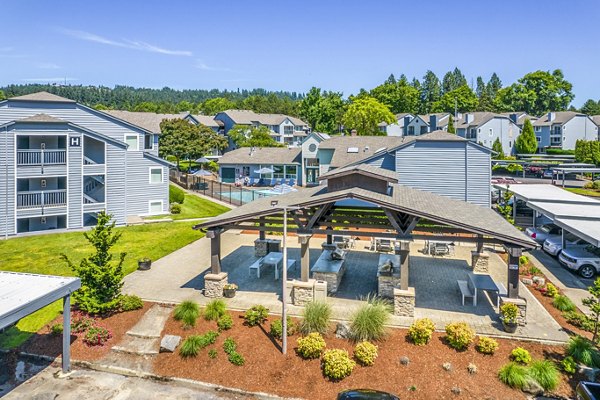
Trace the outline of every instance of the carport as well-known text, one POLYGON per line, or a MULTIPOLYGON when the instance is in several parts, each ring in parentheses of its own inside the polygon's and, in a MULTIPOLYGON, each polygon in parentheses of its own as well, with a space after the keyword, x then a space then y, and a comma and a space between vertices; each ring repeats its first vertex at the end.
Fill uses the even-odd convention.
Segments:
POLYGON ((561 165, 557 167, 552 168, 553 175, 552 178, 552 184, 559 181, 559 176, 562 176, 562 187, 565 187, 565 177, 567 174, 588 173, 592 174, 592 182, 594 179, 594 174, 600 173, 600 168, 596 168, 594 164, 568 164, 565 166, 561 165), (556 179, 554 177, 556 174, 556 179))
POLYGON ((0 330, 10 326, 25 317, 59 299, 63 299, 63 334, 62 369, 65 374, 70 369, 70 294, 81 287, 81 282, 79 278, 65 277, 9 272, 0 271, 0 330))

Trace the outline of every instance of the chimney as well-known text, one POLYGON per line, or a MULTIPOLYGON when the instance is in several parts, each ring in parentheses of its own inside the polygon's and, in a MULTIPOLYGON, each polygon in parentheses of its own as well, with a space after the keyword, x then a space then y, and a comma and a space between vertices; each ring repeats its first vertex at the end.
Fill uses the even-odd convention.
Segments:
POLYGON ((404 123, 403 127, 406 128, 410 122, 411 120, 410 115, 409 117, 408 115, 404 117, 404 123))
POLYGON ((470 113, 465 113, 465 123, 470 123, 474 121, 474 114, 470 113))
POLYGON ((510 114, 509 115, 509 119, 515 124, 517 124, 518 116, 516 113, 512 113, 510 114))
POLYGON ((431 116, 430 114, 429 123, 430 127, 429 132, 432 132, 438 129, 437 124, 438 119, 437 115, 433 114, 431 116))
POLYGON ((356 129, 352 129, 351 132, 351 136, 357 136, 357 131, 356 129))
POLYGON ((548 115, 548 121, 551 122, 555 119, 556 115, 555 112, 549 112, 548 115))

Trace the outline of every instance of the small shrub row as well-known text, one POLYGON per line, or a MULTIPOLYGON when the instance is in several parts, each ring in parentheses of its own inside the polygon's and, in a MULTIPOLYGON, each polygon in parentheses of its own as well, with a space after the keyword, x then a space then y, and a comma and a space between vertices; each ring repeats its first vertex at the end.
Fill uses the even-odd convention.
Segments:
POLYGON ((454 322, 456 323, 451 323, 446 326, 446 339, 449 345, 453 348, 457 350, 463 350, 467 348, 473 341, 475 336, 475 332, 467 323, 463 322, 454 322))
POLYGON ((83 342, 90 346, 102 346, 112 337, 112 333, 107 329, 103 327, 97 326, 91 326, 85 333, 83 338, 83 342))
POLYGON ((320 357, 322 352, 326 345, 325 341, 319 332, 313 332, 305 336, 297 339, 297 348, 296 350, 299 356, 305 359, 315 359, 320 357))
POLYGON ((237 366, 240 366, 244 365, 245 361, 244 357, 236 351, 237 349, 237 344, 233 338, 230 337, 225 340, 223 344, 223 348, 224 352, 228 355, 228 361, 237 366))
POLYGON ((143 303, 142 299, 138 296, 134 295, 123 295, 121 296, 120 305, 120 310, 123 311, 128 312, 126 311, 131 311, 143 308, 143 303))
POLYGON ((431 340, 433 332, 435 331, 435 324, 428 318, 423 318, 415 321, 410 327, 408 331, 408 336, 411 341, 418 346, 422 346, 426 344, 431 340))
POLYGON ((581 329, 590 332, 594 332, 594 321, 590 318, 584 314, 576 311, 569 311, 562 313, 563 317, 567 320, 568 323, 581 329))
POLYGON ((476 350, 483 354, 492 355, 494 354, 499 347, 498 343, 495 339, 484 336, 481 336, 478 341, 476 348, 476 350))
POLYGON ((250 327, 262 324, 267 320, 269 309, 261 305, 253 305, 250 309, 246 311, 244 317, 246 325, 250 326, 250 327))
POLYGON ((331 380, 336 381, 343 379, 351 374, 356 364, 349 356, 348 352, 346 350, 338 349, 331 349, 324 352, 322 362, 323 374, 331 380))
POLYGON ((180 355, 185 358, 189 357, 193 357, 197 356, 200 350, 212 344, 214 344, 219 334, 215 331, 209 331, 202 335, 192 335, 187 337, 182 344, 179 351, 180 355))

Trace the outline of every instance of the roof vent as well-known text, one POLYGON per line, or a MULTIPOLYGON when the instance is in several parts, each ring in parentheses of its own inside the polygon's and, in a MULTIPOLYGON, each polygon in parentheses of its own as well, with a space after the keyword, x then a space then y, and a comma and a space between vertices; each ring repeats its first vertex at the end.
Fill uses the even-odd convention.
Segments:
POLYGON ((368 150, 370 149, 368 145, 366 147, 365 145, 364 152, 370 151, 368 150))
POLYGON ((382 152, 386 150, 386 147, 382 147, 378 149, 374 152, 376 154, 382 152))
POLYGON ((358 153, 359 151, 358 147, 350 147, 347 149, 347 153, 358 153))

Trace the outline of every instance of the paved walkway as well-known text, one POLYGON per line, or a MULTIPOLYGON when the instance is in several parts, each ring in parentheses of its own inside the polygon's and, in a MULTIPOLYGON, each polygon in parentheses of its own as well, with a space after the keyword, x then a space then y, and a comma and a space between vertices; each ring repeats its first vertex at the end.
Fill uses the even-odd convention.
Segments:
MULTIPOLYGON (((430 317, 441 330, 447 323, 460 320, 468 322, 481 334, 501 336, 505 335, 498 317, 495 300, 480 292, 477 306, 467 304, 462 306, 456 280, 468 278, 471 247, 457 247, 456 254, 453 258, 424 256, 419 251, 424 245, 417 241, 411 247, 410 285, 416 287, 416 318, 430 317)), ((190 298, 204 305, 210 300, 202 295, 205 273, 209 271, 210 239, 203 238, 155 262, 150 271, 136 271, 125 278, 124 291, 136 294, 145 299, 161 302, 180 302, 190 298)), ((222 238, 222 269, 229 273, 229 281, 240 285, 236 298, 226 300, 230 308, 244 310, 255 304, 263 304, 275 313, 280 310, 281 281, 275 281, 273 271, 263 271, 260 278, 249 274, 247 266, 255 260, 253 245, 256 236, 243 234, 238 231, 227 231, 222 238)), ((360 241, 347 257, 347 270, 336 297, 328 297, 335 319, 347 320, 361 303, 359 299, 377 290, 376 274, 378 254, 365 249, 369 243, 360 241)), ((519 329, 516 335, 521 338, 554 341, 567 341, 567 335, 525 286, 521 285, 520 293, 528 302, 528 326, 519 329)), ((507 282, 507 267, 497 254, 490 254, 490 273, 496 281, 507 282)), ((289 270, 289 279, 299 278, 300 252, 296 238, 289 237, 289 258, 296 260, 297 268, 289 270)), ((316 238, 311 241, 310 257, 313 264, 319 256, 322 239, 316 238)), ((395 326, 408 326, 413 322, 413 318, 393 317, 390 323, 395 326)), ((289 306, 290 315, 301 316, 302 308, 289 306)))

